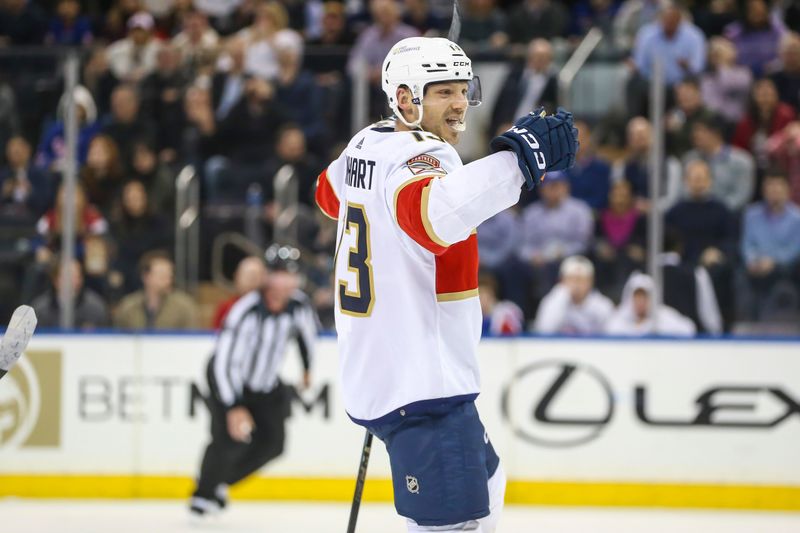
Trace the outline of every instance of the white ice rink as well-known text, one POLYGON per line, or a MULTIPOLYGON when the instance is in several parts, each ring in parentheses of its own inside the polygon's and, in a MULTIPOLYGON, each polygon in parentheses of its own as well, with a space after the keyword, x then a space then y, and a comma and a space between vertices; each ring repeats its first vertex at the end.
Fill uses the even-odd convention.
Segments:
MULTIPOLYGON (((225 514, 203 524, 191 524, 182 502, 172 501, 97 501, 75 500, 0 500, 0 533, 185 533, 206 532, 241 533, 342 533, 346 530, 349 506, 344 504, 262 503, 235 503, 225 514)), ((633 509, 604 509, 507 506, 498 533, 800 533, 800 513, 723 512, 633 509)), ((357 532, 362 533, 402 533, 406 531, 403 521, 396 516, 391 505, 367 504, 362 506, 357 532)))

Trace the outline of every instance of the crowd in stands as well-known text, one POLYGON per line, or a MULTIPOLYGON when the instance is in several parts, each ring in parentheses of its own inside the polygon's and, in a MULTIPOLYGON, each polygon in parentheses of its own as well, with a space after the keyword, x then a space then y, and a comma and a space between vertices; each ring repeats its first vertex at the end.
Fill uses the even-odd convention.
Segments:
MULTIPOLYGON (((83 328, 170 329, 212 327, 225 309, 201 317, 192 296, 174 288, 174 178, 187 163, 198 171, 204 208, 256 204, 266 242, 283 223, 287 204, 273 177, 289 165, 294 171, 296 245, 303 249, 308 289, 327 327, 331 327, 333 228, 313 207, 315 178, 349 138, 352 79, 364 75, 370 81, 370 118, 387 116, 379 70, 389 47, 406 36, 446 34, 452 10, 451 0, 230 0, 3 0, 0 4, 0 231, 2 315, 21 302, 34 302, 43 326, 58 326, 61 236, 64 224, 67 106, 62 63, 44 60, 67 48, 81 51, 80 84, 73 94, 78 120, 75 263, 69 267, 76 300, 76 325, 83 328)), ((715 333, 730 332, 736 323, 797 319, 800 308, 800 10, 793 2, 704 0, 684 4, 663 0, 463 0, 461 42, 471 55, 511 65, 497 95, 486 95, 491 114, 486 139, 538 105, 554 111, 559 102, 554 49, 574 46, 592 27, 601 29, 628 69, 623 120, 618 117, 578 117, 581 147, 575 168, 549 175, 541 187, 478 229, 481 258, 481 300, 488 332, 499 334, 525 331, 580 334, 715 333), (655 56, 661 59, 666 86, 666 156, 662 166, 661 194, 654 206, 650 199, 650 158, 654 134, 647 118, 655 56), (645 276, 648 212, 661 212, 666 226, 662 264, 664 303, 653 313, 653 280, 645 276)), ((235 294, 248 290, 259 276, 256 261, 245 259, 236 275, 235 294)), ((210 232, 230 227, 218 220, 203 227, 210 232)))

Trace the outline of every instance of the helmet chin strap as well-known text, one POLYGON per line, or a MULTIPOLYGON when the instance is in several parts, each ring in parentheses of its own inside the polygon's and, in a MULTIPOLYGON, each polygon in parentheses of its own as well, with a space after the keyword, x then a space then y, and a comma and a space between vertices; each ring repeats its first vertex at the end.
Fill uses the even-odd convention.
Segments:
POLYGON ((412 122, 407 121, 397 105, 394 110, 397 117, 402 123, 408 127, 413 129, 420 128, 423 116, 423 107, 421 103, 416 105, 419 111, 419 115, 418 119, 412 122))

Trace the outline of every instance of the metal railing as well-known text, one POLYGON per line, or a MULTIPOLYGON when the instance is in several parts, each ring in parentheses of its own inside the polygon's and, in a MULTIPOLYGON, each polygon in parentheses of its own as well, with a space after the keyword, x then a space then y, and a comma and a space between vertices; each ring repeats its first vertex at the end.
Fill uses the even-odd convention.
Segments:
POLYGON ((199 178, 193 166, 187 164, 178 175, 175 182, 176 189, 175 212, 175 276, 176 286, 195 295, 199 280, 200 204, 200 187, 199 178))

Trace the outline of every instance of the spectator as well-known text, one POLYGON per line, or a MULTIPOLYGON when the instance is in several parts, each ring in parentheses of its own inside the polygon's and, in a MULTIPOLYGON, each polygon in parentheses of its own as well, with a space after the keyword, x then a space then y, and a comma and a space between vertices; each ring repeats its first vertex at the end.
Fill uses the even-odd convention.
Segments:
POLYGON ((233 108, 243 96, 246 76, 245 71, 245 63, 246 43, 240 39, 230 39, 226 45, 226 52, 223 58, 224 69, 215 73, 212 79, 212 98, 215 116, 217 120, 224 120, 233 108))
POLYGON ((747 114, 738 124, 732 141, 733 145, 748 151, 753 155, 758 169, 764 171, 769 165, 769 157, 767 149, 767 140, 769 136, 780 131, 796 117, 795 110, 789 105, 779 101, 778 94, 773 82, 767 78, 762 78, 756 82, 753 88, 751 105, 747 114))
POLYGON ((174 185, 175 173, 168 165, 159 159, 153 148, 142 142, 137 142, 133 149, 132 172, 131 177, 142 182, 147 192, 148 204, 152 211, 158 213, 169 213, 174 210, 175 184, 174 185))
POLYGON ((183 106, 182 99, 183 91, 190 81, 186 71, 180 68, 181 56, 177 48, 169 43, 160 48, 157 58, 157 68, 142 81, 141 88, 141 106, 146 122, 155 123, 155 138, 142 137, 140 140, 148 143, 154 141, 161 158, 167 162, 174 162, 177 158, 177 152, 180 147, 183 116, 183 106))
POLYGON ((237 266, 234 276, 234 282, 235 294, 218 305, 214 313, 212 320, 212 328, 216 330, 221 329, 227 315, 231 308, 240 297, 263 286, 267 271, 262 258, 257 256, 250 256, 241 260, 237 266))
POLYGON ((277 135, 278 139, 276 145, 276 156, 270 163, 266 174, 270 181, 267 185, 265 195, 267 199, 274 199, 272 179, 284 165, 292 165, 298 190, 298 202, 313 208, 316 204, 314 197, 316 181, 323 167, 319 160, 307 151, 306 140, 303 130, 297 124, 289 123, 280 129, 277 135))
POLYGON ((263 179, 264 167, 272 155, 276 132, 285 121, 285 115, 275 101, 273 84, 254 76, 245 81, 244 97, 240 99, 225 118, 211 125, 213 137, 211 139, 213 150, 217 154, 206 162, 204 176, 208 198, 213 200, 238 199, 244 197, 244 191, 250 183, 259 182, 263 179))
MULTIPOLYGON (((636 208, 644 214, 650 210, 650 159, 652 144, 652 127, 649 121, 643 117, 634 117, 628 123, 626 131, 627 145, 626 144, 627 157, 615 166, 613 171, 617 179, 623 179, 627 181, 635 200, 636 208)), ((678 159, 672 156, 666 156, 662 170, 661 196, 659 202, 660 209, 665 210, 672 206, 679 197, 681 189, 681 165, 678 159)))
POLYGON ((22 218, 37 219, 51 205, 54 195, 51 177, 31 164, 31 154, 32 150, 30 145, 22 136, 13 136, 5 146, 6 164, 0 167, 0 192, 3 206, 16 206, 15 213, 22 218))
POLYGON ((89 203, 97 206, 104 216, 108 217, 117 206, 124 176, 123 167, 119 150, 116 143, 110 136, 101 134, 92 139, 89 149, 86 166, 81 169, 80 175, 89 203))
POLYGON ((111 227, 111 232, 117 244, 117 250, 114 269, 122 275, 122 282, 121 287, 126 293, 139 289, 139 280, 137 274, 137 266, 146 252, 156 249, 164 249, 171 245, 171 234, 168 230, 168 225, 162 216, 153 210, 150 204, 147 192, 142 182, 137 180, 126 182, 121 194, 121 207, 118 214, 114 217, 111 227))
POLYGON ((654 56, 658 55, 663 61, 664 76, 667 84, 671 86, 687 78, 699 75, 705 67, 706 55, 706 43, 702 32, 684 16, 679 6, 671 2, 663 2, 658 21, 643 25, 637 35, 632 54, 637 72, 647 81, 651 79, 654 56))
POLYGON ((188 77, 194 77, 198 72, 201 66, 207 63, 209 59, 213 57, 219 44, 219 34, 209 25, 207 15, 193 6, 182 16, 182 30, 172 39, 171 43, 179 53, 184 71, 188 77))
POLYGON ((139 142, 146 142, 155 146, 157 135, 157 125, 149 118, 139 113, 140 107, 140 95, 135 85, 129 84, 123 84, 115 88, 111 96, 111 114, 106 120, 102 131, 115 141, 120 151, 120 157, 126 168, 130 168, 134 143, 139 142))
MULTIPOLYGON (((737 255, 736 245, 737 231, 735 219, 728 207, 712 194, 713 182, 709 166, 703 160, 694 160, 686 166, 685 185, 687 196, 666 213, 665 221, 668 231, 681 244, 672 251, 681 256, 681 263, 674 267, 684 267, 685 278, 691 278, 693 287, 697 266, 703 269, 702 276, 712 280, 716 297, 725 312, 726 323, 730 323, 733 319, 732 277, 737 255)), ((718 321, 710 321, 665 297, 666 302, 689 316, 707 332, 719 332, 719 328, 715 325, 718 321)), ((697 306, 700 310, 704 306, 697 306)))
POLYGON ((594 268, 591 262, 583 256, 570 256, 563 261, 560 268, 560 282, 543 298, 536 317, 534 328, 537 333, 548 334, 592 335, 602 333, 605 329, 605 324, 614 309, 612 301, 594 289, 594 268))
MULTIPOLYGON (((84 281, 81 265, 78 261, 73 259, 70 265, 68 276, 72 285, 74 300, 73 316, 74 324, 77 329, 87 330, 108 327, 110 323, 108 309, 102 297, 94 291, 84 286, 84 281)), ((46 292, 34 299, 31 304, 36 314, 39 327, 46 328, 55 328, 60 327, 61 298, 60 294, 62 261, 56 256, 52 261, 50 276, 51 285, 46 292)))
POLYGON ((354 44, 356 37, 347 22, 344 3, 336 1, 324 2, 321 33, 318 38, 309 40, 308 44, 322 51, 307 55, 304 59, 306 68, 315 74, 317 83, 323 88, 323 108, 328 130, 334 139, 347 139, 350 134, 350 108, 349 80, 346 75, 347 56, 346 52, 354 44))
POLYGON ((787 174, 790 190, 790 196, 792 201, 796 204, 800 204, 800 121, 793 121, 782 130, 772 135, 767 142, 767 150, 771 161, 775 162, 787 174))
POLYGON ((601 212, 597 220, 595 232, 594 260, 597 267, 597 284, 602 293, 618 298, 624 284, 631 272, 644 267, 646 238, 646 220, 640 211, 636 208, 630 183, 625 180, 619 180, 613 183, 609 195, 609 207, 601 212))
POLYGON ((702 96, 702 100, 709 111, 719 114, 729 125, 737 124, 745 114, 752 81, 752 75, 748 68, 736 64, 736 49, 730 41, 721 37, 715 37, 710 40, 709 53, 709 61, 710 69, 702 75, 700 83, 702 96))
MULTIPOLYGON (((97 208, 88 202, 86 192, 81 184, 77 182, 74 196, 75 222, 75 230, 77 237, 77 247, 75 256, 80 259, 84 259, 88 241, 95 237, 104 237, 108 230, 108 223, 97 208)), ((63 219, 65 199, 65 187, 63 183, 58 190, 55 207, 48 210, 39 220, 36 227, 42 241, 36 250, 37 261, 42 265, 50 262, 52 255, 60 246, 60 240, 63 227, 63 219)))
MULTIPOLYGON (((512 209, 507 209, 490 218, 478 227, 478 240, 480 264, 482 269, 497 276, 499 268, 511 259, 519 243, 520 229, 517 213, 512 209)), ((505 293, 501 289, 501 294, 505 293)))
POLYGON ((653 310, 653 293, 655 288, 651 277, 635 271, 629 279, 624 288, 622 301, 610 318, 606 326, 606 333, 611 335, 630 336, 664 335, 671 336, 690 337, 695 335, 696 328, 692 320, 682 315, 674 309, 665 305, 659 305, 657 310, 653 310))
POLYGON ((719 119, 710 118, 699 120, 695 123, 693 130, 693 139, 694 149, 686 154, 684 158, 684 167, 693 160, 700 159, 704 160, 710 167, 713 181, 712 195, 719 199, 730 209, 734 211, 739 211, 752 199, 755 183, 755 171, 753 157, 744 150, 726 144, 723 138, 722 127, 719 119))
POLYGON ((492 136, 499 131, 508 129, 514 121, 542 105, 550 114, 556 110, 558 97, 558 88, 557 73, 552 64, 553 58, 552 47, 549 42, 543 39, 535 39, 528 44, 527 55, 527 60, 524 66, 513 68, 506 78, 494 105, 490 129, 492 136))
POLYGON ((0 7, 0 46, 17 45, 42 45, 47 27, 46 14, 36 1, 29 0, 6 0, 0 7))
POLYGON ((245 71, 249 74, 260 77, 266 80, 273 80, 278 74, 278 65, 276 52, 274 46, 274 40, 278 34, 285 33, 296 34, 293 30, 287 29, 288 23, 288 15, 285 8, 279 1, 267 1, 256 5, 255 10, 255 19, 251 25, 237 33, 235 38, 243 40, 246 46, 245 55, 245 71))
POLYGON ((105 15, 103 22, 102 35, 107 43, 117 41, 126 37, 127 29, 127 24, 133 16, 144 9, 144 2, 141 0, 112 0, 110 8, 105 15))
POLYGON ((599 28, 605 35, 612 35, 614 24, 614 20, 620 7, 620 2, 613 0, 580 0, 573 4, 571 12, 571 24, 568 32, 570 36, 577 37, 583 37, 591 28, 599 28))
POLYGON ((674 88, 676 107, 668 113, 666 118, 667 140, 667 150, 670 155, 681 157, 692 148, 692 133, 694 124, 701 119, 707 118, 712 115, 705 106, 699 84, 695 79, 688 79, 677 84, 674 88))
POLYGON ((127 24, 128 31, 127 38, 118 40, 107 47, 107 59, 111 71, 120 81, 136 83, 155 70, 157 63, 157 56, 160 45, 153 35, 154 21, 152 15, 145 11, 140 11, 129 18, 127 24))
POLYGON ((357 77, 362 60, 364 62, 371 89, 370 108, 370 116, 381 116, 385 107, 385 98, 381 88, 381 70, 383 61, 393 45, 405 38, 417 36, 419 32, 414 28, 401 23, 399 8, 395 0, 373 0, 370 5, 370 9, 374 22, 359 35, 355 44, 350 53, 347 69, 352 77, 357 77))
POLYGON ((154 251, 146 254, 140 261, 140 271, 143 289, 128 295, 120 302, 114 314, 114 326, 121 329, 132 330, 169 330, 192 329, 197 327, 196 314, 196 304, 189 295, 173 288, 174 266, 168 255, 162 252, 154 251))
POLYGON ((685 178, 686 198, 680 201, 667 212, 665 219, 667 226, 676 232, 683 244, 683 259, 693 264, 700 264, 708 268, 731 262, 735 257, 735 243, 736 237, 734 217, 730 210, 713 193, 713 180, 709 166, 704 160, 693 160, 687 164, 685 178))
POLYGON ((184 100, 184 116, 183 147, 182 154, 186 161, 194 165, 198 168, 203 168, 208 159, 216 150, 214 139, 214 134, 216 130, 216 122, 212 105, 212 95, 209 89, 200 85, 193 85, 187 89, 184 100))
POLYGON ((800 109, 800 36, 794 33, 790 33, 785 35, 781 42, 780 52, 781 66, 770 77, 775 84, 781 101, 793 107, 796 111, 800 109))
POLYGON ((308 71, 302 68, 303 52, 303 42, 298 34, 284 34, 276 37, 274 43, 278 58, 279 72, 276 81, 276 103, 284 112, 289 120, 294 122, 301 127, 308 143, 314 152, 321 152, 327 147, 326 136, 325 110, 323 108, 322 88, 317 84, 313 75, 308 71))
POLYGON ((483 319, 482 336, 519 335, 524 329, 524 318, 522 310, 513 302, 499 300, 497 282, 491 274, 484 273, 479 275, 478 286, 478 292, 483 319))
MULTIPOLYGON (((348 24, 346 15, 344 2, 338 1, 329 1, 323 3, 323 14, 321 22, 321 31, 319 37, 313 38, 307 41, 310 46, 321 46, 350 47, 356 42, 356 36, 348 24)), ((310 69, 316 72, 327 70, 337 70, 343 72, 346 67, 346 60, 339 59, 338 55, 330 56, 326 54, 315 58, 312 66, 311 57, 307 57, 306 61, 310 69)), ((425 4, 423 1, 416 4, 425 4)), ((409 14, 413 17, 414 11, 409 14)))
POLYGON ((497 8, 495 0, 468 0, 461 22, 462 26, 460 40, 467 46, 482 49, 490 48, 495 49, 504 47, 508 42, 508 37, 505 32, 507 23, 504 12, 497 8))
POLYGON ((709 2, 696 2, 687 5, 691 6, 695 24, 702 29, 707 37, 720 36, 723 32, 725 27, 736 20, 738 16, 738 6, 740 3, 736 0, 717 0, 709 2))
POLYGON ((529 285, 535 281, 533 295, 535 301, 539 301, 544 294, 550 290, 556 281, 559 265, 564 257, 583 253, 588 250, 592 234, 593 224, 591 210, 587 204, 581 200, 570 197, 570 189, 568 177, 563 172, 549 172, 540 187, 541 200, 525 208, 522 215, 522 236, 517 255, 527 266, 526 272, 530 279, 519 281, 528 285, 507 287, 509 293, 530 294, 529 285))
POLYGON ((581 148, 578 152, 575 165, 566 171, 570 184, 570 188, 572 196, 585 202, 593 209, 603 209, 607 206, 610 183, 611 168, 608 162, 596 155, 590 128, 588 124, 582 121, 576 121, 575 126, 578 130, 579 143, 581 148))
POLYGON ((616 46, 621 50, 630 49, 634 43, 636 35, 642 26, 654 22, 658 17, 660 8, 661 0, 626 0, 621 3, 613 22, 613 31, 609 34, 614 36, 616 46))
POLYGON ((770 9, 766 0, 747 0, 745 6, 745 13, 744 18, 725 27, 724 36, 733 42, 737 49, 739 63, 751 69, 755 76, 762 76, 778 57, 779 46, 786 29, 778 17, 770 14, 770 9))
POLYGON ((525 0, 510 11, 508 18, 507 32, 511 42, 519 44, 528 43, 535 38, 550 39, 565 36, 568 25, 569 13, 561 2, 549 0, 525 0))
MULTIPOLYGON (((67 98, 66 93, 59 102, 58 111, 58 120, 46 128, 36 154, 35 165, 41 169, 56 172, 62 172, 66 154, 65 125, 67 98)), ((82 86, 76 86, 73 96, 76 104, 79 128, 76 159, 79 165, 85 164, 91 139, 99 132, 100 126, 97 120, 97 111, 93 98, 87 89, 82 86)))
POLYGON ((82 78, 87 89, 94 98, 98 116, 105 116, 110 110, 110 106, 111 94, 119 82, 109 68, 105 47, 96 44, 88 53, 82 71, 82 78))
MULTIPOLYGON (((88 203, 86 194, 81 184, 77 183, 73 201, 75 212, 74 226, 76 235, 74 257, 82 262, 88 285, 97 291, 105 291, 105 282, 109 267, 108 230, 108 223, 96 206, 88 203)), ((65 199, 65 186, 62 184, 57 193, 55 207, 47 211, 38 221, 36 227, 39 238, 32 243, 35 251, 35 263, 26 275, 23 290, 23 295, 32 295, 37 293, 43 276, 48 269, 54 253, 60 250, 63 226, 65 199)))
POLYGON ((404 5, 405 7, 403 19, 403 23, 416 29, 422 35, 434 37, 447 30, 448 25, 446 20, 431 9, 429 0, 405 0, 404 5))
POLYGON ((750 308, 756 312, 756 317, 764 319, 769 314, 772 292, 778 283, 793 279, 798 281, 798 266, 800 259, 800 208, 789 200, 789 187, 784 175, 772 172, 765 176, 762 184, 764 201, 749 206, 744 214, 741 250, 745 264, 747 277, 755 306, 750 308))
POLYGON ((56 16, 51 18, 48 31, 45 37, 45 43, 49 45, 66 46, 89 46, 94 39, 90 18, 80 15, 81 7, 79 0, 59 0, 56 6, 56 16))

